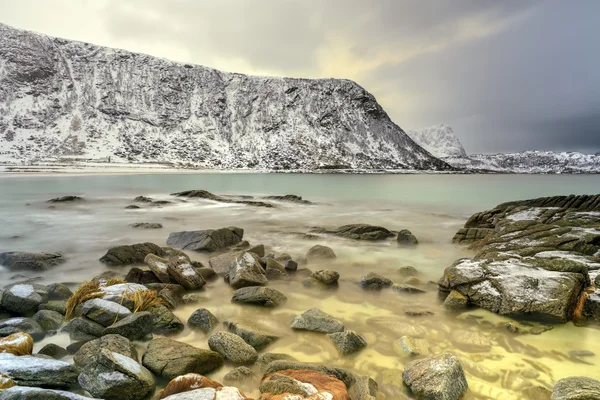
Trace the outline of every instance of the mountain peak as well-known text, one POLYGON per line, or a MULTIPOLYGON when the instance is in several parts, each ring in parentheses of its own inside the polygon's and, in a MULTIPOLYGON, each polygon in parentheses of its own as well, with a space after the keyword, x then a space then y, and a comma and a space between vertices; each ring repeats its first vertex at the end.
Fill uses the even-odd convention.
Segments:
POLYGON ((450 126, 442 123, 434 126, 418 130, 413 130, 407 131, 407 134, 418 144, 435 156, 440 158, 445 157, 466 157, 466 153, 460 141, 456 136, 450 126))

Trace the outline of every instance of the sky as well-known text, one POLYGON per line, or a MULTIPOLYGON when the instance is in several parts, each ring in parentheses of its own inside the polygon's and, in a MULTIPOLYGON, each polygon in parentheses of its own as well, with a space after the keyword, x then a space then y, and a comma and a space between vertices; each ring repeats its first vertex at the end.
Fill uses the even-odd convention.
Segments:
POLYGON ((492 153, 532 150, 580 151, 592 154, 600 150, 600 0, 171 0, 0 0, 0 23, 74 40, 145 53, 177 61, 199 64, 227 71, 251 74, 319 78, 330 77, 352 79, 374 94, 393 120, 406 131, 443 123, 451 125, 468 153, 492 153))

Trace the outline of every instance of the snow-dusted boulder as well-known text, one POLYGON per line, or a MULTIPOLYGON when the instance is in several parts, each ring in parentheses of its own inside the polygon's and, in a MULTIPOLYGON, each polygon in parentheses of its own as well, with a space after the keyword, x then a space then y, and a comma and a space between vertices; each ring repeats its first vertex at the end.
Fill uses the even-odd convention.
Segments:
POLYGON ((32 386, 50 388, 67 388, 76 383, 79 373, 79 369, 72 364, 62 361, 39 358, 32 356, 17 356, 7 353, 0 353, 0 373, 4 374, 11 377, 17 385, 24 386, 32 386))

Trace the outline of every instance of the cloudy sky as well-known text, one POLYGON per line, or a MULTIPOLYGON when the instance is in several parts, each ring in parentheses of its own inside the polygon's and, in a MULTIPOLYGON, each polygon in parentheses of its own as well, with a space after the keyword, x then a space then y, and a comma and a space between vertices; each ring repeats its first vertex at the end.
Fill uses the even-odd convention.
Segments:
POLYGON ((483 152, 488 153, 537 149, 600 152, 600 0, 590 0, 209 0, 0 0, 0 22, 61 37, 142 52, 179 61, 205 65, 225 70, 252 74, 309 77, 336 77, 353 79, 375 95, 396 123, 406 130, 444 123, 451 125, 469 153, 483 152))

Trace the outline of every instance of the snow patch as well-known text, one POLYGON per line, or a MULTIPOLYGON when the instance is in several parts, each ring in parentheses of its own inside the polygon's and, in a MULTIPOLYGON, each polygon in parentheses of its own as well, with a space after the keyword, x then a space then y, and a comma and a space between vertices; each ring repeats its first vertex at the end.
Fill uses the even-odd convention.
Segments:
POLYGON ((140 364, 136 361, 130 358, 115 352, 111 352, 113 357, 122 368, 136 375, 141 374, 142 370, 140 364))
POLYGON ((18 297, 22 298, 26 298, 33 294, 35 290, 33 286, 32 285, 22 284, 18 284, 16 285, 11 287, 10 289, 10 293, 18 297))

